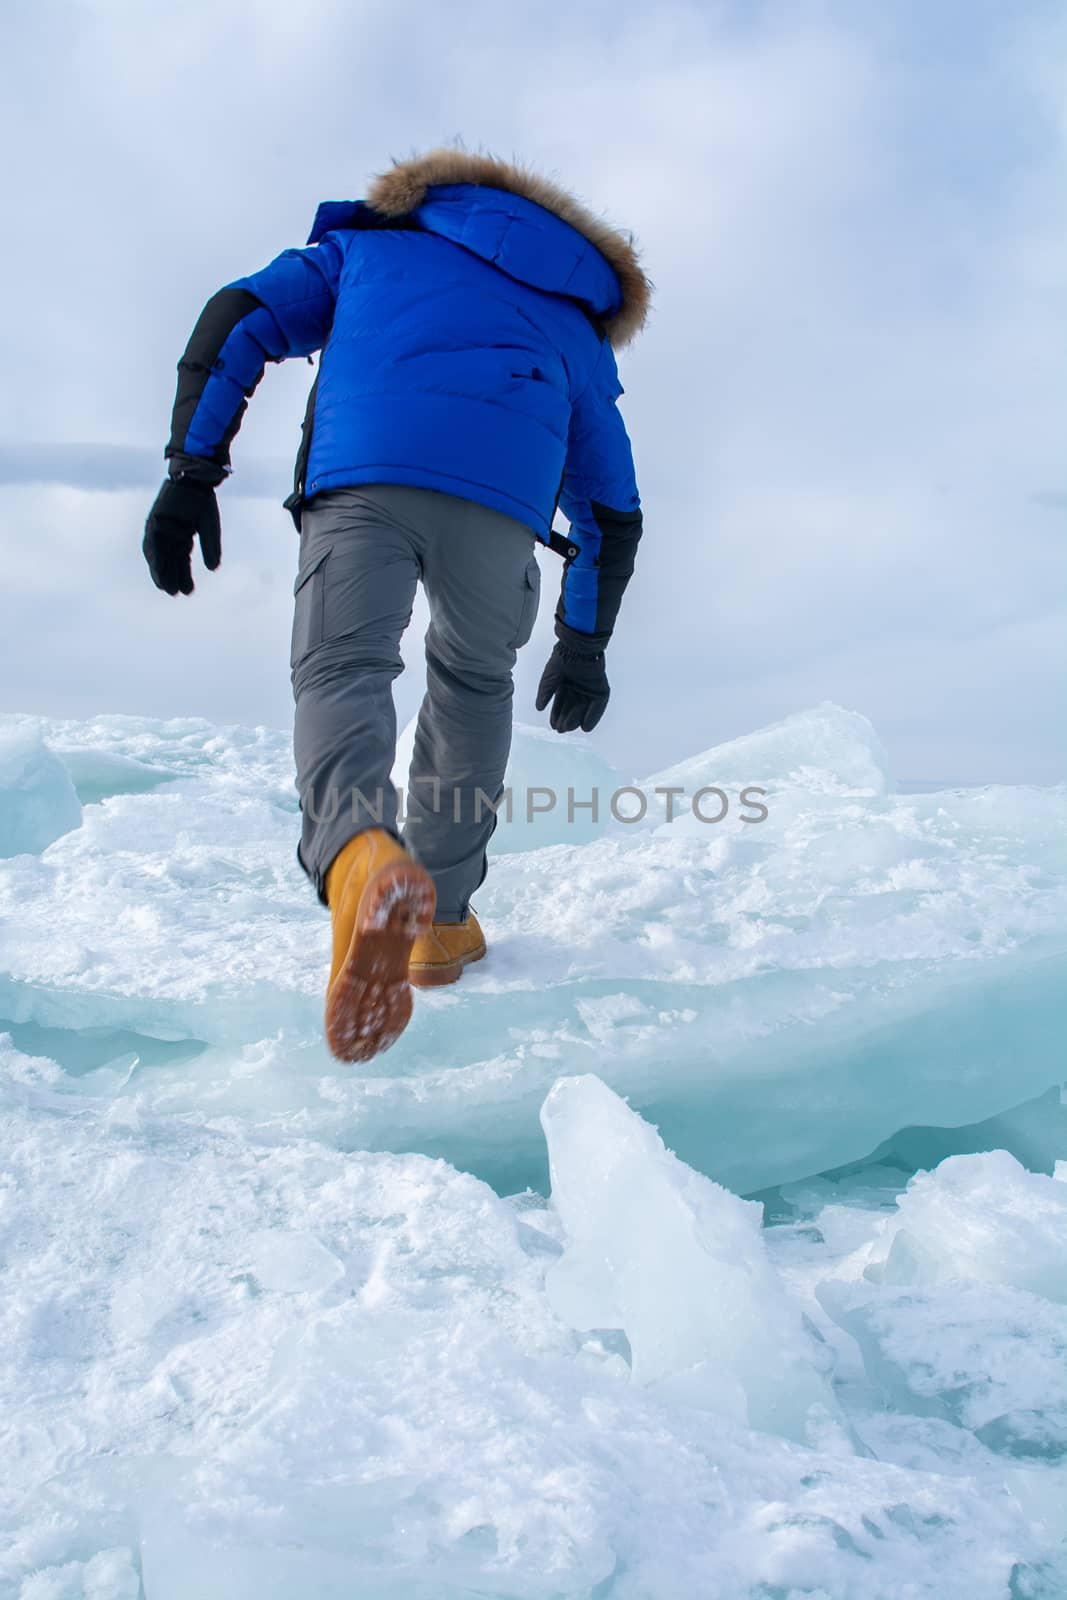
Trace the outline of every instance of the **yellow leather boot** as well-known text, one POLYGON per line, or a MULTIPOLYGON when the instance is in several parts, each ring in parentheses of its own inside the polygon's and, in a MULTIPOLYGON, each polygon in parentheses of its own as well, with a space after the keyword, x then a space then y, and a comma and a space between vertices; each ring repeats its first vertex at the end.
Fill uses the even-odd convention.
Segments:
POLYGON ((333 924, 333 958, 326 999, 325 1035, 333 1056, 346 1061, 365 1061, 391 1046, 405 1029, 413 1010, 407 963, 414 943, 429 930, 437 897, 431 877, 389 832, 378 827, 358 833, 338 854, 326 875, 326 892, 333 924))
POLYGON ((484 934, 473 912, 465 923, 434 922, 428 931, 416 939, 412 947, 408 970, 411 984, 417 987, 427 987, 453 983, 460 977, 465 966, 484 957, 487 953, 484 934))

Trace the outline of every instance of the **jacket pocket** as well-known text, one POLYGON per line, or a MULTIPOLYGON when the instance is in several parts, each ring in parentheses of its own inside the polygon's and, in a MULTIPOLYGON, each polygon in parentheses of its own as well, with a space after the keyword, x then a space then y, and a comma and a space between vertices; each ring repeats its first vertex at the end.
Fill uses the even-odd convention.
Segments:
POLYGON ((324 630, 326 563, 331 551, 327 549, 315 558, 311 564, 299 570, 294 585, 294 613, 290 665, 292 670, 323 640, 324 630))
POLYGON ((524 573, 523 594, 517 632, 511 643, 512 647, 517 650, 527 643, 532 633, 538 612, 540 595, 540 568, 535 555, 531 556, 524 573))

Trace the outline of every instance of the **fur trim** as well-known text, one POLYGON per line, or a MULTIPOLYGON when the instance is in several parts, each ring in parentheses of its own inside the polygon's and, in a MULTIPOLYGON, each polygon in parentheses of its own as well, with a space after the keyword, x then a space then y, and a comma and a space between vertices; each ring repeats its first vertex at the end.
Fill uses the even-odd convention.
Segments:
POLYGON ((430 186, 467 183, 485 185, 518 194, 548 210, 573 227, 603 255, 617 275, 622 293, 621 307, 615 315, 603 320, 609 338, 616 349, 626 346, 646 323, 652 286, 642 270, 633 239, 601 219, 560 186, 520 165, 458 149, 440 148, 395 165, 373 179, 367 193, 367 204, 390 219, 408 215, 422 203, 430 186))

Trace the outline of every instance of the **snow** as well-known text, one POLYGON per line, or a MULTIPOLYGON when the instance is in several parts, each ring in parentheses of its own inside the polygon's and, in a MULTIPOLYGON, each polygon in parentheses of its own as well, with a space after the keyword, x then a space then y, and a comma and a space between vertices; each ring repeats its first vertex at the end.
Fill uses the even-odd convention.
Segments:
MULTIPOLYGON (((313 1596, 774 1600, 1057 1599, 1067 1591, 1067 1114, 1060 1098, 1065 942, 1063 791, 1007 788, 897 795, 877 736, 861 716, 826 705, 678 764, 642 786, 722 787, 731 806, 720 824, 651 805, 643 821, 526 838, 499 852, 476 903, 491 952, 454 990, 418 993, 413 1026, 387 1055, 351 1071, 327 1056, 321 1034, 329 926, 294 861, 298 821, 287 736, 196 720, 0 718, 0 836, 18 846, 0 866, 0 1595, 26 1600, 277 1600, 313 1596), (765 788, 766 822, 744 822, 738 795, 749 784, 765 788)), ((512 779, 561 789, 621 783, 587 741, 517 730, 512 779)))
MULTIPOLYGON (((911 1421, 930 1458, 919 1468, 898 1463, 906 1447, 878 1438, 880 1460, 866 1454, 879 1414, 854 1404, 855 1447, 833 1426, 809 1445, 788 1441, 706 1407, 708 1398, 630 1374, 625 1340, 577 1328, 558 1309, 551 1277, 583 1239, 571 1216, 593 1206, 606 1229, 600 1169, 569 1170, 557 1206, 531 1196, 511 1205, 474 1178, 424 1156, 336 1151, 294 1135, 285 1146, 258 1143, 239 1125, 146 1113, 108 1097, 65 1094, 58 1070, 7 1049, 3 1082, 5 1291, 0 1349, 0 1404, 9 1470, 0 1493, 0 1592, 126 1595, 130 1569, 143 1574, 145 1596, 452 1595, 650 1595, 713 1592, 730 1598, 770 1593, 1004 1595, 1011 1572, 1066 1576, 1043 1517, 964 1419, 930 1442, 925 1406, 911 1421)), ((710 1231, 656 1278, 661 1326, 671 1328, 670 1308, 710 1322, 709 1351, 738 1278, 724 1279, 710 1307, 683 1280, 694 1259, 706 1275, 754 1268, 761 1296, 744 1314, 766 1308, 796 1331, 807 1301, 763 1250, 753 1209, 685 1169, 595 1079, 584 1082, 581 1105, 558 1092, 549 1119, 576 1153, 597 1105, 631 1141, 632 1174, 653 1185, 652 1216, 667 1199, 710 1231)), ((643 1217, 638 1194, 606 1242, 625 1252, 628 1227, 643 1217)), ((1034 1318, 1035 1352, 1018 1351, 1039 1376, 1047 1334, 1034 1318)), ((734 1355, 759 1380, 756 1355, 735 1344, 734 1355)), ((1041 1485, 1057 1464, 1024 1470, 1041 1485)), ((846 1339, 824 1318, 824 1338, 846 1339)))

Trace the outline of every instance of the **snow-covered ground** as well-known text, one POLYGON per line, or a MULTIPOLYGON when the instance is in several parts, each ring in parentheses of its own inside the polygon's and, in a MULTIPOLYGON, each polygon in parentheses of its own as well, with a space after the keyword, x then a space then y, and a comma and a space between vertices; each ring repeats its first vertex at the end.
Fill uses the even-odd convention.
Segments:
POLYGON ((1067 1591, 1067 1172, 1067 1114, 1061 1096, 1067 905, 1063 791, 1007 788, 897 795, 873 729, 859 716, 825 705, 639 782, 651 803, 640 822, 614 820, 607 800, 623 783, 583 741, 518 730, 511 777, 516 803, 477 906, 492 952, 455 990, 420 994, 409 1033, 369 1069, 344 1070, 325 1053, 320 1024, 329 927, 295 863, 297 820, 288 737, 271 731, 113 717, 82 723, 0 720, 0 1592, 26 1600, 288 1600, 292 1597, 825 1600, 1061 1600, 1067 1591), (708 784, 729 797, 722 822, 700 821, 687 801, 708 784), (556 792, 554 811, 523 820, 532 788, 556 792), (765 821, 743 820, 745 786, 764 789, 765 821), (560 815, 597 786, 602 814, 560 815), (664 820, 665 786, 684 790, 676 821, 664 820))

